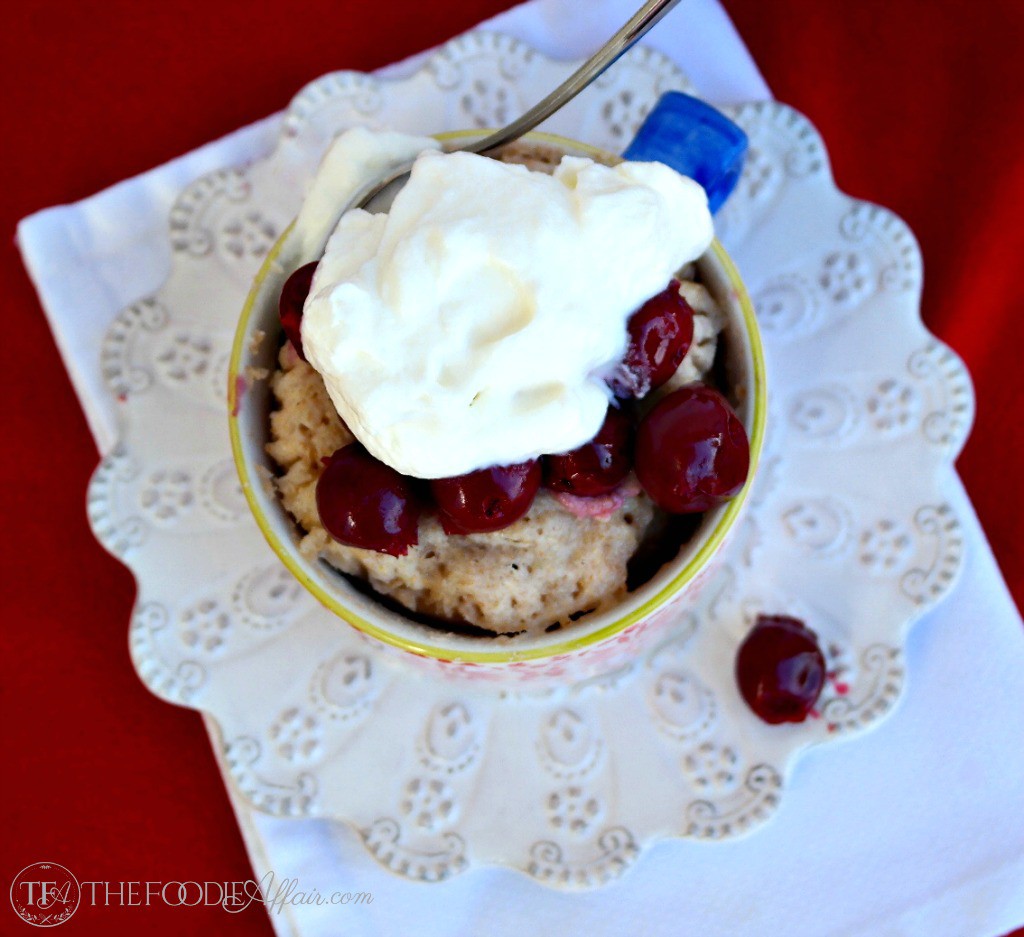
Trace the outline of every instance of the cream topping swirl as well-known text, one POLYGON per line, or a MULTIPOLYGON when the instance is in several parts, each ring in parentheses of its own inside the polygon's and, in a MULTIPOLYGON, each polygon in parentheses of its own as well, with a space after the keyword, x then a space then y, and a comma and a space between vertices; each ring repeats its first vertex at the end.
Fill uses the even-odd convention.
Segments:
POLYGON ((406 475, 436 479, 573 449, 592 438, 602 424, 610 398, 604 379, 622 359, 627 345, 627 320, 641 303, 663 289, 676 270, 705 252, 714 234, 704 189, 661 163, 621 163, 611 168, 584 158, 566 156, 551 175, 468 153, 439 153, 430 139, 350 131, 336 141, 309 199, 346 188, 323 178, 417 156, 411 177, 385 216, 354 209, 343 214, 328 242, 303 311, 302 338, 305 355, 322 377, 341 418, 372 454, 406 475))

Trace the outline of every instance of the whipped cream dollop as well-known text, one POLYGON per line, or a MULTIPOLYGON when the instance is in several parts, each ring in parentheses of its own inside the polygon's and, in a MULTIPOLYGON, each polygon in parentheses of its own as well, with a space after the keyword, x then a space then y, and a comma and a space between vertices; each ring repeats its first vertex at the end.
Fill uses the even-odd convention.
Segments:
MULTIPOLYGON (((302 338, 306 358, 321 375, 339 415, 372 454, 405 475, 438 479, 570 450, 592 439, 604 420, 610 397, 604 378, 620 363, 627 346, 627 321, 638 306, 665 286, 678 268, 703 254, 714 236, 704 189, 661 163, 623 163, 611 168, 583 158, 565 157, 552 175, 468 153, 440 153, 432 140, 357 131, 341 136, 323 165, 351 175, 352 167, 376 165, 419 152, 409 180, 385 216, 354 210, 344 213, 330 237, 304 308, 302 338)), ((344 188, 319 180, 310 195, 344 188)))

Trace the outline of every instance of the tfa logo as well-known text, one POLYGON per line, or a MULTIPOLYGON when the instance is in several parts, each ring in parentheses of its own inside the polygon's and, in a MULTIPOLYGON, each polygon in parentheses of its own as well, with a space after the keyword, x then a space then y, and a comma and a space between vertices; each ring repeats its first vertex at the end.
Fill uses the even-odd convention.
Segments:
POLYGON ((39 927, 51 927, 66 922, 77 910, 81 895, 79 883, 73 874, 63 866, 50 862, 38 862, 30 865, 17 874, 11 886, 10 897, 15 913, 27 923, 39 927))

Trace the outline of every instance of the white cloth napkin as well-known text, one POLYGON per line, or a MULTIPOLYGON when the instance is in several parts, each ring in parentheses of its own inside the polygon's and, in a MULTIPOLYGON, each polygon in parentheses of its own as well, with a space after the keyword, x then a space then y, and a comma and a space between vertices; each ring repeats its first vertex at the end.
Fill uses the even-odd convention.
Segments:
MULTIPOLYGON (((520 935, 525 926, 531 934, 812 935, 837 934, 982 935, 1003 933, 1024 921, 1024 629, 964 492, 953 493, 966 527, 966 570, 950 597, 913 628, 907 651, 909 689, 897 712, 866 737, 812 751, 797 764, 777 818, 750 838, 714 845, 672 840, 652 848, 623 880, 595 893, 555 893, 508 869, 477 869, 441 885, 420 885, 397 878, 374 865, 351 830, 325 821, 272 819, 231 796, 257 875, 297 878, 302 891, 371 891, 373 904, 292 907, 271 916, 278 934, 520 935)), ((280 118, 272 117, 75 205, 47 210, 21 222, 18 242, 99 448, 105 452, 115 443, 114 408, 100 377, 100 340, 117 310, 158 288, 171 267, 165 219, 178 190, 206 171, 265 155, 273 146, 280 118)), ((768 89, 717 0, 687 0, 649 35, 648 42, 682 65, 703 96, 720 104, 769 97, 768 89)), ((554 58, 577 58, 591 51, 634 11, 634 0, 532 0, 482 25, 519 37, 554 58)), ((419 57, 384 70, 401 73, 417 67, 419 57)))

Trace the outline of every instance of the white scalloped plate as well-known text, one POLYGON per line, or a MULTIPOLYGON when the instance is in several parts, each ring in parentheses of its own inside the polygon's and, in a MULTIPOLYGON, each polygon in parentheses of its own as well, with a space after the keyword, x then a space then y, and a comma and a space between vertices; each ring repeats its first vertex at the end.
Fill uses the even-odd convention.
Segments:
MULTIPOLYGON (((903 685, 903 646, 908 624, 947 592, 962 562, 960 526, 945 498, 974 411, 969 377, 959 360, 924 329, 919 316, 921 261, 913 236, 899 218, 836 191, 821 140, 805 119, 782 104, 755 104, 731 111, 752 139, 742 182, 720 217, 719 234, 744 274, 762 323, 772 389, 764 462, 747 514, 699 604, 649 656, 603 678, 540 696, 444 683, 398 665, 315 603, 276 560, 246 509, 231 461, 224 402, 226 363, 236 316, 261 258, 296 211, 305 182, 331 135, 356 123, 420 133, 501 124, 538 98, 571 70, 506 37, 478 32, 447 45, 410 79, 383 81, 355 73, 330 74, 302 90, 289 108, 278 149, 266 160, 206 176, 183 192, 169 218, 174 267, 163 289, 120 313, 103 346, 104 371, 111 391, 121 402, 122 441, 92 479, 87 506, 96 537, 135 572, 140 593, 129 631, 135 667, 154 694, 213 716, 238 790, 258 808, 277 815, 326 817, 352 824, 379 862, 409 878, 433 882, 478 864, 510 865, 549 885, 576 889, 606 883, 631 865, 646 845, 667 836, 719 839, 747 832, 773 813, 787 769, 798 750, 873 725, 894 706, 903 685), (816 717, 800 725, 768 727, 745 709, 732 680, 734 650, 759 611, 797 614, 818 632, 828 650, 831 674, 816 717)), ((689 84, 668 60, 640 48, 544 127, 554 132, 620 152, 659 93, 689 84)))

